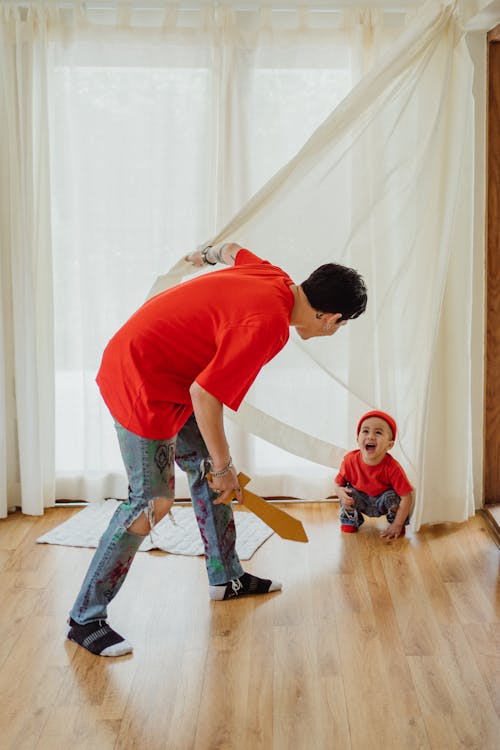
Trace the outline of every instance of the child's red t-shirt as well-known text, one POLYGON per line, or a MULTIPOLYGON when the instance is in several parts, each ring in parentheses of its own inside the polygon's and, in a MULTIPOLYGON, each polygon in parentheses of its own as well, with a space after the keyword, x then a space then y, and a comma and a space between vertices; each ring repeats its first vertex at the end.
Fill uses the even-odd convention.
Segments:
POLYGON ((289 337, 289 329, 294 300, 290 285, 294 283, 283 270, 259 258, 247 250, 242 249, 237 253, 235 266, 203 275, 158 294, 141 306, 113 337, 105 349, 100 369, 96 379, 104 399, 113 417, 128 430, 148 439, 166 439, 176 434, 193 411, 189 391, 194 381, 231 409, 236 410, 262 367, 282 349, 289 337))
POLYGON ((344 457, 335 481, 336 485, 343 486, 347 483, 359 491, 363 492, 371 497, 375 497, 392 488, 401 497, 409 493, 413 490, 404 470, 397 460, 387 453, 378 465, 366 465, 362 459, 361 453, 358 449, 347 453, 344 457))

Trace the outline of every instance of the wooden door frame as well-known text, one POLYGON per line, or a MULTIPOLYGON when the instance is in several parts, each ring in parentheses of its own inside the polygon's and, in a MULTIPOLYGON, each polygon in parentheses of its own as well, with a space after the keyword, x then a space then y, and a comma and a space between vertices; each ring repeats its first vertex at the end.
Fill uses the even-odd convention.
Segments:
POLYGON ((487 107, 486 162, 487 186, 486 211, 485 337, 485 381, 484 404, 484 469, 483 474, 484 504, 493 512, 493 504, 500 506, 500 23, 487 33, 487 107))

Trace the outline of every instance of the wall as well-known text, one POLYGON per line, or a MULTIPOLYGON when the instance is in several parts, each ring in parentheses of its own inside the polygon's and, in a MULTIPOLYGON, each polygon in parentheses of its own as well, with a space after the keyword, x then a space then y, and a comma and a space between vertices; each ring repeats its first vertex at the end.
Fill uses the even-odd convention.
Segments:
POLYGON ((471 396, 473 439, 473 473, 476 508, 481 507, 483 500, 483 439, 484 349, 485 259, 485 211, 486 189, 486 163, 485 159, 486 137, 486 31, 475 31, 467 33, 467 45, 475 66, 473 89, 475 105, 475 199, 474 213, 475 217, 474 227, 473 296, 472 329, 473 334, 472 357, 472 391, 471 396))

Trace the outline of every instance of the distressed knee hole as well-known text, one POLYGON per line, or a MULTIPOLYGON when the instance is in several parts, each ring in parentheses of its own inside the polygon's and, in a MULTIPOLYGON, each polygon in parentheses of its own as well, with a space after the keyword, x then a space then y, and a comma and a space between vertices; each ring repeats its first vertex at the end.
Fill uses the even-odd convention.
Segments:
POLYGON ((173 498, 158 497, 151 500, 148 503, 147 509, 140 514, 132 523, 128 528, 128 531, 139 534, 144 536, 150 532, 153 528, 164 516, 168 514, 173 504, 173 498))

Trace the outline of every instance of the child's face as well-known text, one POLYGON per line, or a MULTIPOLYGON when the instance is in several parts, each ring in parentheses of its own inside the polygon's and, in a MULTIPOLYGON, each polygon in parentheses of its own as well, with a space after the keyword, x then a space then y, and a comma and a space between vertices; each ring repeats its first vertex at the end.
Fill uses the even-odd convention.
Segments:
POLYGON ((362 422, 357 441, 363 461, 369 465, 376 465, 381 462, 388 450, 392 448, 394 444, 391 428, 386 421, 378 417, 369 417, 362 422))

